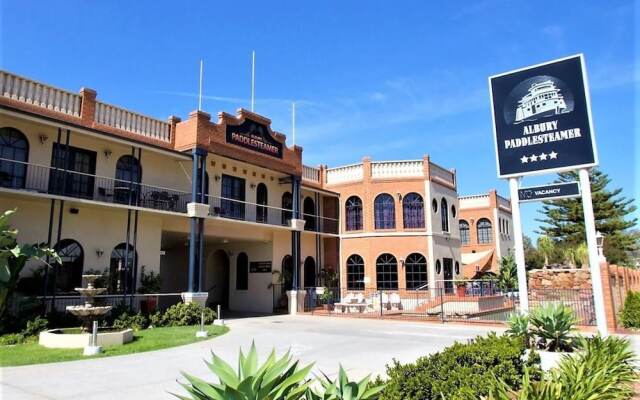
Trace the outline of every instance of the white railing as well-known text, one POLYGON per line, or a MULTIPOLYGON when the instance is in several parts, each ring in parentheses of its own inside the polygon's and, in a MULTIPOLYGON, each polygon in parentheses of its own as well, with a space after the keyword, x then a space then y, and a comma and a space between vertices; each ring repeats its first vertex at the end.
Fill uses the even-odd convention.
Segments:
POLYGON ((302 175, 303 179, 315 182, 320 182, 320 170, 317 168, 309 166, 303 165, 302 171, 302 175))
POLYGON ((490 203, 490 199, 488 194, 484 194, 480 195, 474 195, 464 196, 459 198, 459 205, 460 209, 467 209, 474 208, 489 207, 490 203))
POLYGON ((455 178, 454 173, 448 170, 433 163, 430 163, 430 175, 455 187, 455 178))
POLYGON ((423 164, 422 160, 405 160, 403 161, 391 161, 373 162, 371 163, 372 171, 372 178, 382 178, 405 177, 423 177, 423 164))
POLYGON ((352 165, 344 166, 335 168, 327 169, 326 172, 326 184, 335 184, 345 182, 363 180, 363 168, 362 164, 354 164, 352 165))
POLYGON ((9 73, 5 71, 0 71, 0 95, 15 100, 51 110, 78 117, 80 116, 81 96, 78 94, 60 89, 9 73))
POLYGON ((170 126, 167 122, 142 115, 104 103, 96 102, 95 117, 95 122, 108 126, 166 142, 170 142, 170 126))

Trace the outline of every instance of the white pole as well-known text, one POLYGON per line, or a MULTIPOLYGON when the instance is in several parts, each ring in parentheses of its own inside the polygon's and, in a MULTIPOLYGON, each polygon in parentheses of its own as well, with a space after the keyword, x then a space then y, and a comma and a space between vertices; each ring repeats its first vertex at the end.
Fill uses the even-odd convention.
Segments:
POLYGON ((579 175, 584 215, 587 244, 594 300, 595 313, 597 326, 600 335, 604 336, 608 335, 604 302, 604 298, 597 246, 595 223, 593 208, 589 174, 588 169, 579 169, 579 175))
POLYGON ((517 269, 518 285, 520 305, 520 311, 526 314, 529 310, 527 277, 524 253, 522 225, 520 211, 518 191, 518 178, 509 178, 510 193, 514 231, 514 235, 515 257, 517 269))
POLYGON ((202 107, 202 94, 203 74, 203 61, 201 58, 200 63, 200 68, 199 87, 198 107, 198 111, 201 111, 202 107))
POLYGON ((292 102, 292 143, 295 147, 295 102, 292 102))
POLYGON ((254 109, 254 105, 255 87, 255 50, 253 50, 252 53, 252 68, 251 89, 251 110, 253 113, 254 109))

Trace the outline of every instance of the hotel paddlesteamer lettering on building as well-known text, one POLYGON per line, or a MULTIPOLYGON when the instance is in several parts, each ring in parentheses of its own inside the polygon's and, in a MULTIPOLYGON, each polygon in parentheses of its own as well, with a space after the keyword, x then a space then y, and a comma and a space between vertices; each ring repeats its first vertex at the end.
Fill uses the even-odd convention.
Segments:
POLYGON ((228 124, 226 132, 226 142, 244 147, 273 157, 282 158, 282 144, 274 140, 270 134, 267 127, 254 121, 245 120, 242 124, 234 126, 228 124))

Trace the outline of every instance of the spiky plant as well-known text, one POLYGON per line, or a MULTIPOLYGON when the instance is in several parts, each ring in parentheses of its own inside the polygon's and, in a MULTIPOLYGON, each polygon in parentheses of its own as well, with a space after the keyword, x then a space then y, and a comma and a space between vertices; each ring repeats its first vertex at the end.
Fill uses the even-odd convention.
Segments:
POLYGON ((544 347, 550 351, 555 351, 572 350, 573 340, 571 336, 577 322, 576 315, 572 309, 562 304, 556 304, 550 303, 545 306, 537 308, 530 313, 529 320, 532 334, 543 340, 544 347))
POLYGON ((298 361, 293 361, 289 351, 278 360, 273 349, 264 363, 259 366, 257 353, 254 342, 246 356, 240 351, 237 372, 227 363, 212 352, 212 362, 206 364, 209 368, 218 378, 219 383, 211 383, 183 372, 182 374, 188 382, 181 384, 190 395, 190 397, 174 395, 182 400, 214 400, 290 400, 303 399, 310 383, 306 378, 314 364, 301 368, 298 361))
POLYGON ((322 378, 318 378, 323 388, 319 391, 314 391, 309 388, 306 394, 306 400, 375 400, 379 398, 379 393, 384 389, 385 385, 381 385, 369 387, 370 374, 358 382, 350 381, 343 367, 340 364, 338 379, 335 381, 331 380, 325 373, 322 378))
POLYGON ((518 337, 522 338, 524 343, 526 347, 530 347, 531 341, 531 334, 529 328, 529 319, 528 315, 519 313, 512 313, 509 317, 507 323, 509 328, 504 332, 511 336, 518 337))

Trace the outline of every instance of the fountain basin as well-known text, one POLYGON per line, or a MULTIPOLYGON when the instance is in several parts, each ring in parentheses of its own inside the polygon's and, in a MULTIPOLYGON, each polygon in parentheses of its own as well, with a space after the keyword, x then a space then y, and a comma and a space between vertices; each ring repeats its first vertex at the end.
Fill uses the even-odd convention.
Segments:
MULTIPOLYGON (((67 329, 55 329, 44 331, 39 334, 39 344, 48 348, 84 348, 90 344, 91 334, 87 332, 82 332, 77 328, 71 328, 67 329)), ((121 345, 133 341, 133 329, 117 330, 100 329, 97 335, 97 346, 108 346, 121 345)))

